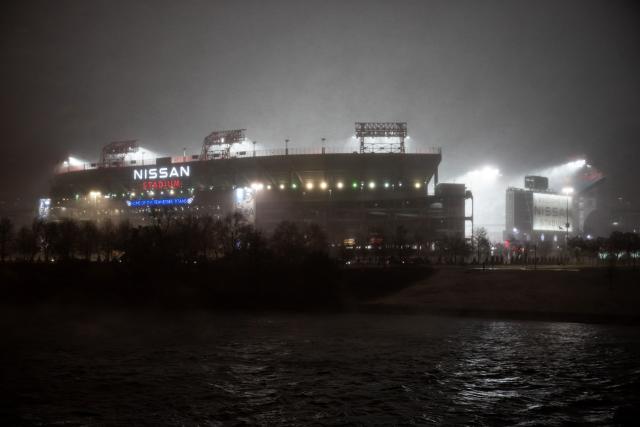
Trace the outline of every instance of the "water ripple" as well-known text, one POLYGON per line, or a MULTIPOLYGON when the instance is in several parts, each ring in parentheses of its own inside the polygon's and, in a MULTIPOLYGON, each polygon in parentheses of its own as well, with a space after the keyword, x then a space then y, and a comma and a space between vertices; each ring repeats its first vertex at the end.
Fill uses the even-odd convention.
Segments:
POLYGON ((415 316, 333 315, 298 316, 292 315, 202 315, 173 319, 151 316, 123 317, 120 323, 93 318, 81 320, 90 323, 92 334, 73 335, 69 322, 33 322, 33 329, 7 335, 12 352, 3 354, 0 417, 3 425, 274 425, 467 424, 482 425, 632 425, 640 415, 640 334, 635 328, 583 324, 453 319, 415 316), (149 328, 167 333, 147 334, 149 328))

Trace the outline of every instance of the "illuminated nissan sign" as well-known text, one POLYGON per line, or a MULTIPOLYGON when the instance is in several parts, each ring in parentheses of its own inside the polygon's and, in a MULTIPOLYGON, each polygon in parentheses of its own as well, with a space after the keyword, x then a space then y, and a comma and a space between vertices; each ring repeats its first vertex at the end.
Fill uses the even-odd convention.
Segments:
POLYGON ((145 180, 162 179, 173 178, 190 177, 190 166, 171 167, 157 167, 141 169, 133 169, 133 180, 145 180))
MULTIPOLYGON (((533 229, 537 231, 556 231, 565 230, 567 222, 572 222, 566 218, 571 217, 571 213, 566 210, 570 206, 571 200, 568 196, 542 193, 533 193, 533 229)), ((569 231, 572 231, 572 227, 570 224, 569 231)))

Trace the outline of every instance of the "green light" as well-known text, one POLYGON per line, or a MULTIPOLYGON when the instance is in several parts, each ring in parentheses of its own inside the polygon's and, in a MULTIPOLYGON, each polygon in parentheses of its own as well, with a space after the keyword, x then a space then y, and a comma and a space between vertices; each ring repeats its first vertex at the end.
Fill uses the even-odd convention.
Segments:
POLYGON ((352 184, 352 188, 355 188, 353 189, 357 188, 358 184, 358 183, 354 181, 352 184))
POLYGON ((297 184, 293 183, 291 187, 294 189, 298 188, 297 187, 297 184))

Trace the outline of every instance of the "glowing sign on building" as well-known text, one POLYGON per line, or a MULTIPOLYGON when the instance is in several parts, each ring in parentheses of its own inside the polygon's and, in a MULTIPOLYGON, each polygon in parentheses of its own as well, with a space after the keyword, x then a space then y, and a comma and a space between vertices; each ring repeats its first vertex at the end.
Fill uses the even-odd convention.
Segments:
POLYGON ((139 169, 133 169, 133 180, 151 180, 173 178, 190 177, 190 165, 185 166, 173 167, 158 167, 139 169))
POLYGON ((178 189, 182 187, 182 182, 178 179, 174 180, 163 180, 147 181, 143 181, 142 186, 142 190, 153 190, 174 189, 178 189))
POLYGON ((47 219, 49 216, 51 203, 51 199, 49 198, 41 198, 40 200, 39 198, 38 213, 38 218, 43 219, 47 219))
POLYGON ((238 212, 242 214, 248 222, 252 224, 255 223, 256 211, 256 202, 255 198, 256 194, 256 190, 247 186, 242 188, 237 188, 234 193, 234 209, 238 212))
POLYGON ((572 222, 570 209, 571 203, 571 197, 562 195, 539 193, 533 193, 533 230, 540 231, 560 231, 565 230, 567 221, 570 223, 569 231, 572 231, 572 222))
POLYGON ((128 206, 133 207, 166 206, 189 205, 193 203, 194 197, 188 198, 181 198, 159 199, 149 199, 131 200, 126 202, 128 206))

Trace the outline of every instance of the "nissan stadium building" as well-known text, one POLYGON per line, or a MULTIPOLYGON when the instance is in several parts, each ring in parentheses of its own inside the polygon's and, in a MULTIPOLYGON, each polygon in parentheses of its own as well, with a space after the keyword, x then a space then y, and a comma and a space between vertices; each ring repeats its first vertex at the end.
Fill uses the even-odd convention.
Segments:
POLYGON ((444 236, 465 236, 465 201, 470 195, 463 184, 438 184, 438 169, 442 156, 439 148, 409 153, 405 149, 406 123, 356 123, 356 135, 360 140, 360 151, 338 152, 323 148, 317 152, 285 149, 266 151, 234 151, 234 144, 244 140, 244 130, 214 132, 206 138, 200 155, 131 160, 131 155, 140 149, 136 141, 123 141, 111 143, 104 148, 99 162, 90 164, 67 162, 60 166, 53 178, 49 198, 41 200, 40 215, 54 221, 66 218, 101 222, 109 217, 113 222, 126 219, 134 224, 144 225, 160 213, 176 217, 209 216, 220 218, 237 211, 259 229, 269 233, 279 222, 315 223, 323 227, 332 241, 366 240, 376 236, 395 236, 401 226, 408 241, 432 241, 444 236), (367 142, 368 138, 385 142, 367 142))

